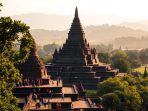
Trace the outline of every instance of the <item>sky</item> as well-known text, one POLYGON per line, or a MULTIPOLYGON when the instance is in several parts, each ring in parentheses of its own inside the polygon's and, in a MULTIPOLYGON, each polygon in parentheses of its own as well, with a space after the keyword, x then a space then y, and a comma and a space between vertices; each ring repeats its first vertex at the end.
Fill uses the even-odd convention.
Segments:
POLYGON ((72 15, 75 7, 78 6, 79 12, 80 14, 89 15, 111 15, 128 18, 131 19, 148 19, 148 0, 0 0, 3 4, 3 6, 1 14, 2 16, 6 16, 11 15, 9 16, 15 15, 27 13, 34 13, 34 12, 50 14, 67 15, 72 15))

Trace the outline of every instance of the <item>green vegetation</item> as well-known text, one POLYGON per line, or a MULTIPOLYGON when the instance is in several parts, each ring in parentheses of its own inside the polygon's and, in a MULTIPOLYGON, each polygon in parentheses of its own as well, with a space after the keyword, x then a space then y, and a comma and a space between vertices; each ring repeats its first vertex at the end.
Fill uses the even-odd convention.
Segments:
POLYGON ((53 56, 51 55, 54 53, 55 49, 59 48, 59 45, 54 43, 50 44, 48 44, 43 46, 43 48, 38 48, 39 55, 45 64, 52 61, 53 56))
POLYGON ((148 77, 148 75, 146 67, 145 68, 143 77, 148 77))
POLYGON ((130 63, 129 63, 127 54, 123 51, 121 50, 117 50, 119 51, 114 51, 111 58, 112 62, 112 66, 115 68, 117 68, 121 71, 119 72, 128 72, 130 69, 130 63))
POLYGON ((141 110, 146 111, 146 110, 148 107, 148 77, 142 78, 144 77, 134 77, 130 75, 127 75, 127 76, 116 78, 110 78, 104 81, 99 83, 98 85, 97 94, 103 98, 102 101, 102 105, 109 111, 137 111, 141 110))
POLYGON ((95 90, 86 90, 86 96, 97 96, 97 91, 95 90))
POLYGON ((120 70, 120 72, 127 72, 133 70, 131 71, 136 71, 141 73, 142 75, 144 71, 144 68, 148 62, 148 49, 144 49, 140 51, 138 50, 126 50, 124 51, 120 49, 121 50, 114 50, 111 48, 108 47, 112 45, 98 45, 96 46, 92 46, 94 47, 98 47, 96 48, 97 50, 99 59, 101 62, 110 64, 115 68, 121 69, 120 70))
POLYGON ((133 70, 133 71, 143 74, 145 69, 145 68, 144 64, 143 66, 138 67, 133 70))
POLYGON ((13 86, 14 88, 14 83, 20 82, 21 80, 21 75, 17 69, 15 67, 16 64, 21 63, 25 61, 29 55, 29 52, 32 45, 32 38, 29 32, 29 27, 19 21, 12 20, 10 17, 1 17, 0 20, 0 60, 0 110, 3 111, 17 111, 21 110, 17 107, 17 99, 13 96, 12 92, 13 86), (21 41, 21 49, 19 52, 18 50, 15 46, 20 43, 21 41))

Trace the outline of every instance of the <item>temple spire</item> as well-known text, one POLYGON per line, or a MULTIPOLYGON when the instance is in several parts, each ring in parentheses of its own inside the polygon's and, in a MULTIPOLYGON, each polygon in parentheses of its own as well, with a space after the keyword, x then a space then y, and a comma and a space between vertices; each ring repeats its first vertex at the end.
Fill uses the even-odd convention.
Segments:
POLYGON ((75 14, 76 19, 78 16, 78 10, 76 5, 75 14))

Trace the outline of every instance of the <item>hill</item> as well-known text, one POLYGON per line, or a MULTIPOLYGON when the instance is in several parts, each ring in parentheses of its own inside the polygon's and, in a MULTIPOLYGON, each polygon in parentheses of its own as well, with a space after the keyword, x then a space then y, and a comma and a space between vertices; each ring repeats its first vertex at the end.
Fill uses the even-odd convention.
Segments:
POLYGON ((143 30, 148 31, 148 20, 140 20, 142 21, 132 22, 124 22, 119 25, 123 26, 135 29, 139 29, 143 30))
MULTIPOLYGON (((72 22, 73 18, 74 15, 65 15, 67 16, 61 15, 50 14, 36 13, 26 13, 28 14, 23 14, 19 15, 11 16, 13 19, 20 20, 24 22, 32 28, 30 29, 38 29, 55 30, 65 30, 69 28, 72 22)), ((128 20, 128 19, 116 16, 106 15, 83 15, 79 14, 81 22, 82 22, 83 26, 96 25, 101 25, 105 23, 110 24, 120 24, 120 23, 125 21, 128 20)))
MULTIPOLYGON (((139 38, 143 36, 148 36, 148 32, 140 30, 137 30, 121 26, 109 25, 101 25, 99 26, 90 26, 84 27, 85 35, 88 41, 92 44, 97 44, 102 43, 107 44, 113 42, 115 38, 124 37, 132 36, 133 37, 139 37, 139 38)), ((36 40, 36 42, 40 45, 42 45, 55 42, 56 43, 62 44, 65 40, 67 37, 68 30, 61 31, 55 30, 51 31, 53 30, 36 29, 32 29, 31 32, 31 33, 36 40)))

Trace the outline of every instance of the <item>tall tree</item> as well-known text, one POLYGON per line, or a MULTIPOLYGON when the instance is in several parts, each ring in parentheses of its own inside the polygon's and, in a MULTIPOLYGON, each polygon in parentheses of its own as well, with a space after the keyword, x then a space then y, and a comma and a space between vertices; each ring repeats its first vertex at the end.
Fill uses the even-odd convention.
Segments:
POLYGON ((117 68, 121 71, 119 72, 128 72, 130 69, 130 64, 128 60, 128 57, 124 51, 120 50, 116 51, 115 51, 112 56, 111 58, 113 67, 116 68, 117 68))
MULTIPOLYGON (((17 21, 13 20, 9 17, 1 17, 0 20, 0 110, 3 111, 16 111, 20 110, 17 106, 17 99, 13 96, 12 91, 14 84, 14 83, 22 81, 21 80, 21 75, 17 69, 15 68, 15 64, 17 64, 26 60, 29 55, 30 48, 32 47, 32 38, 29 32, 29 27, 25 24, 20 21, 17 21), (20 46, 22 46, 20 51, 16 48, 18 48, 20 43, 23 44, 20 46)), ((0 6, 2 6, 2 5, 0 2, 0 6)))
POLYGON ((102 103, 106 110, 107 109, 109 111, 116 111, 120 103, 120 100, 118 96, 114 93, 107 93, 109 94, 104 94, 103 97, 102 103))
POLYGON ((145 66, 144 75, 142 76, 147 77, 148 75, 147 70, 145 66))

